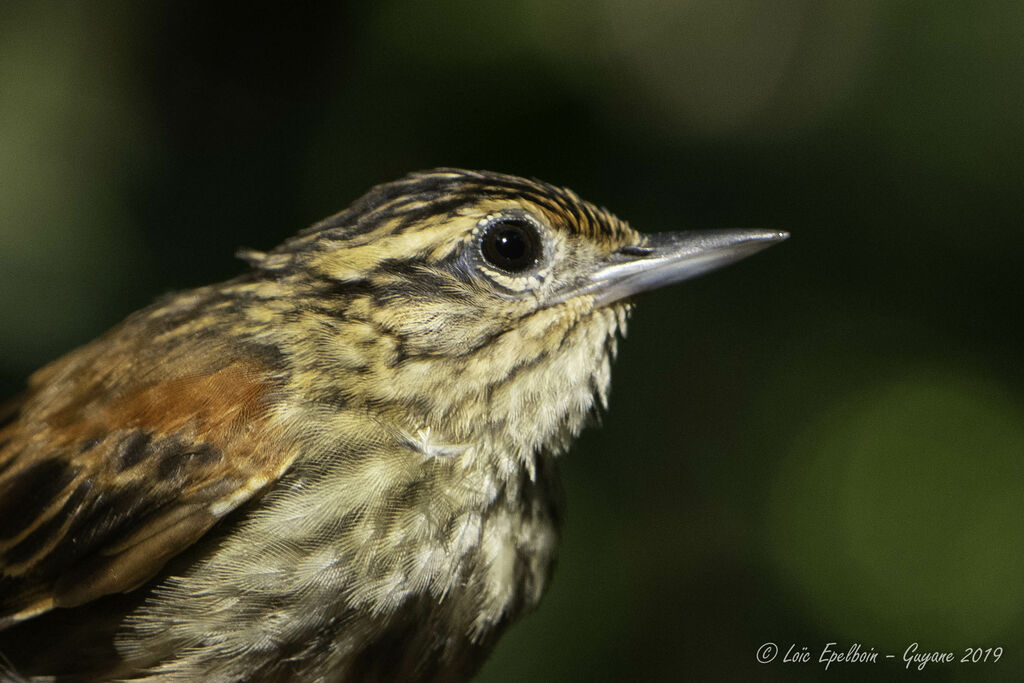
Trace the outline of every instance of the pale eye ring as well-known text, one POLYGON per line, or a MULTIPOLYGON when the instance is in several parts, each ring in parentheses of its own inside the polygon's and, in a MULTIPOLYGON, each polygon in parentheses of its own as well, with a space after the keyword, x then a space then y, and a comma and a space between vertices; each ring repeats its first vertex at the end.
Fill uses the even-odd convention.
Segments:
POLYGON ((535 226, 527 220, 516 218, 501 218, 490 223, 485 229, 481 237, 480 246, 481 255, 487 264, 507 273, 517 274, 529 270, 538 264, 542 255, 542 241, 535 226))

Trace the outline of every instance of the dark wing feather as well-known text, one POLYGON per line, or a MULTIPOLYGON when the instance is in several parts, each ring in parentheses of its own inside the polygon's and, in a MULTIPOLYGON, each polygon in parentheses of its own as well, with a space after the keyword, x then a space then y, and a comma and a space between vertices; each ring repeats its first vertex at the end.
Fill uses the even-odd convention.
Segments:
POLYGON ((201 537, 216 521, 281 475, 296 455, 272 421, 268 402, 275 390, 271 370, 250 359, 199 371, 160 370, 150 382, 125 380, 124 372, 101 368, 101 359, 83 357, 88 347, 37 373, 24 396, 4 407, 8 423, 0 429, 0 629, 53 608, 80 605, 107 594, 128 591, 149 579, 172 557, 201 537))

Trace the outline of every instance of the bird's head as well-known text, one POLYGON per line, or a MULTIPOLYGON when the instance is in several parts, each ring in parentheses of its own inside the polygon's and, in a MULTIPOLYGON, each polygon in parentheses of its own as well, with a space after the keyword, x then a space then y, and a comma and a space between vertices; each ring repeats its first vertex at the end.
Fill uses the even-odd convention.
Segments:
POLYGON ((757 230, 643 235, 605 210, 580 199, 574 192, 535 181, 494 173, 443 169, 414 174, 376 187, 344 211, 308 229, 267 254, 249 252, 246 257, 266 280, 299 283, 304 294, 289 303, 293 333, 310 341, 296 360, 300 370, 320 374, 325 393, 375 405, 394 404, 460 439, 480 429, 513 434, 523 457, 543 446, 559 447, 579 429, 596 396, 605 401, 617 332, 623 330, 632 295, 694 276, 749 255, 785 237, 784 233, 757 230))

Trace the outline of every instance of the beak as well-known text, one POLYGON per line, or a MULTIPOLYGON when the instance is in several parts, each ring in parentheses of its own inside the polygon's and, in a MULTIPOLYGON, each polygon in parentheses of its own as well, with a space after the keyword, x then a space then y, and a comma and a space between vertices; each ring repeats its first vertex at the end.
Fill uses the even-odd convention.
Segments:
POLYGON ((587 294, 595 296, 594 306, 603 306, 642 292, 686 280, 737 261, 788 238, 787 232, 759 230, 724 230, 722 231, 665 233, 646 236, 641 245, 622 248, 616 251, 577 288, 567 294, 564 299, 587 294))

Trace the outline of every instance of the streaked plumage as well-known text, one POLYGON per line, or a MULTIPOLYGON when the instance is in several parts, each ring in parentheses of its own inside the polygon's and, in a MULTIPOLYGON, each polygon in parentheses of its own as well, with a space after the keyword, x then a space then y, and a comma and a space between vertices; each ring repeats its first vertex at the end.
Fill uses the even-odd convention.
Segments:
MULTIPOLYGON (((554 457, 582 427, 595 400, 605 401, 618 332, 624 328, 629 303, 595 296, 595 272, 614 271, 617 284, 639 276, 617 272, 652 256, 648 240, 608 213, 550 185, 497 174, 439 169, 376 187, 345 211, 300 233, 269 253, 244 252, 252 270, 230 281, 167 297, 32 376, 24 393, 0 412, 0 632, 0 648, 21 675, 65 674, 68 680, 463 680, 473 673, 507 624, 537 604, 549 578, 557 540, 559 497, 554 457), (490 262, 488 255, 494 239, 513 239, 509 269, 490 262), (541 256, 520 262, 517 239, 541 256), (491 236, 497 224, 523 234, 491 236)), ((780 238, 777 233, 748 234, 733 259, 780 238)))

